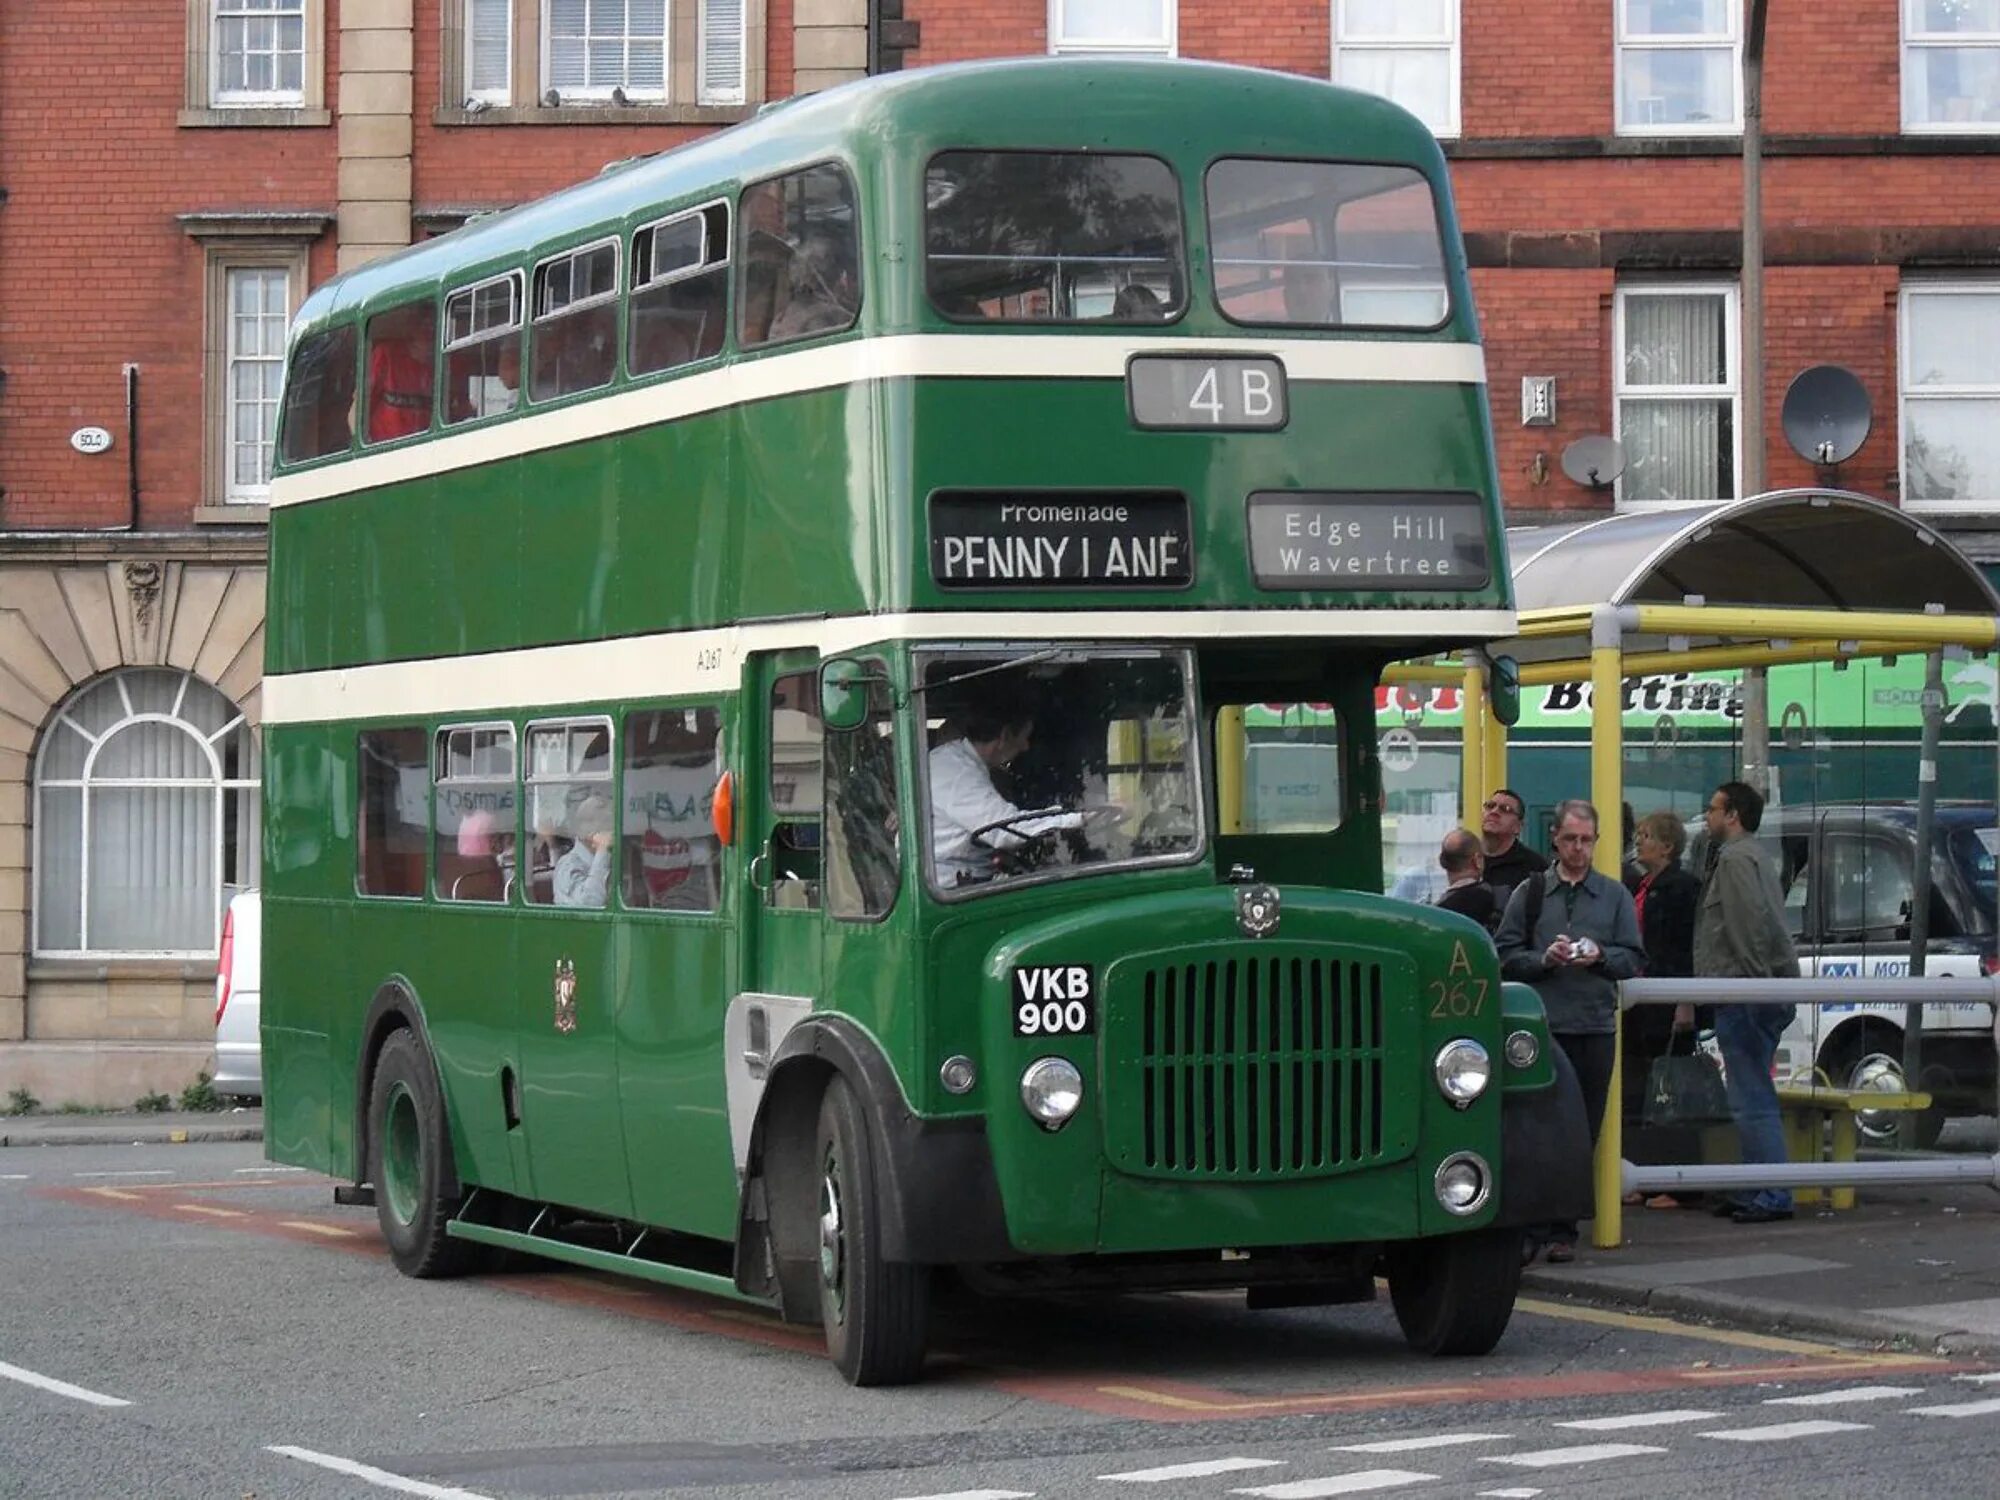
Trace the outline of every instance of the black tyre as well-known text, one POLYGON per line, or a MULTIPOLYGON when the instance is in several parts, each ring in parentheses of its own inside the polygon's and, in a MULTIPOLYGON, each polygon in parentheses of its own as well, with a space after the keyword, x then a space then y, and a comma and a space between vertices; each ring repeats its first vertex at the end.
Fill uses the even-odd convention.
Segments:
POLYGON ((1490 1229, 1408 1243, 1398 1247, 1388 1256, 1387 1275, 1395 1315, 1411 1348, 1433 1355, 1484 1355, 1496 1345, 1508 1326, 1520 1283, 1522 1233, 1517 1229, 1490 1229))
POLYGON ((859 1387, 908 1383, 921 1375, 925 1352, 931 1284, 930 1267, 886 1261, 881 1250, 881 1219, 867 1123, 849 1084, 837 1075, 825 1090, 819 1110, 815 1149, 821 1312, 829 1355, 848 1382, 859 1387))
POLYGON ((405 1275, 421 1278, 455 1276, 474 1269, 484 1262, 481 1245, 448 1237, 446 1226, 460 1202, 440 1088, 427 1047, 408 1029, 395 1031, 384 1043, 377 1059, 369 1100, 368 1169, 375 1191, 379 1225, 395 1265, 405 1275))

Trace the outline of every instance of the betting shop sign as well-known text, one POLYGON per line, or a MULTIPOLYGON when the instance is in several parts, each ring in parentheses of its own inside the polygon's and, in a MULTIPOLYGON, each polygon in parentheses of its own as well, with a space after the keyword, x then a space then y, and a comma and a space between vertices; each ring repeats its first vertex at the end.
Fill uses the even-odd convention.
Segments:
POLYGON ((1174 491, 1036 492, 940 491, 931 495, 929 510, 932 579, 945 588, 1179 588, 1192 582, 1192 549, 1187 498, 1174 491))

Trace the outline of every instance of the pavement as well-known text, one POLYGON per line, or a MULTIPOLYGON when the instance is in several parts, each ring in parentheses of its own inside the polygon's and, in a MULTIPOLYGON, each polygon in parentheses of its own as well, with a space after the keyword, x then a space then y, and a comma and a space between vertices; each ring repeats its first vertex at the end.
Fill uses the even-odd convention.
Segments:
MULTIPOLYGON (((1589 1223, 1573 1264, 1553 1266, 1538 1262, 1523 1274, 1524 1293, 1650 1311, 1759 1331, 1801 1334, 1927 1352, 2000 1355, 2000 1193, 1986 1186, 1953 1185, 1862 1188, 1853 1210, 1801 1207, 1793 1220, 1764 1225, 1737 1225, 1693 1206, 1668 1211, 1629 1207, 1622 1214, 1623 1244, 1610 1250, 1591 1247, 1589 1223)), ((262 1110, 241 1107, 213 1113, 0 1116, 0 1147, 261 1141, 262 1110)), ((1989 1121, 1952 1123, 1945 1144, 1962 1152, 1995 1150, 1997 1127, 1989 1121)))

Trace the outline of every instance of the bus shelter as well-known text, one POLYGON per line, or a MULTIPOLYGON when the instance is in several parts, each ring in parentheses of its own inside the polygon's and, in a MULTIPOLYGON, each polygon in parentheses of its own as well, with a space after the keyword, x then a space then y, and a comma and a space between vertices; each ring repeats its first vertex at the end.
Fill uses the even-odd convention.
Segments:
MULTIPOLYGON (((1767 671, 1771 666, 1918 655, 1925 658, 1924 739, 1914 796, 1927 805, 1934 796, 1943 661, 1949 656, 1993 650, 2000 637, 2000 597, 1977 567, 1920 518, 1860 494, 1828 489, 1781 490, 1733 502, 1602 516, 1508 533, 1518 613, 1517 638, 1466 654, 1462 664, 1404 664, 1389 669, 1387 681, 1459 686, 1463 695, 1460 802, 1462 823, 1477 832, 1485 790, 1507 783, 1507 730, 1491 710, 1495 660, 1514 660, 1522 689, 1558 684, 1584 684, 1590 724, 1590 796, 1614 828, 1624 794, 1624 694, 1626 681, 1660 674, 1740 669, 1742 780, 1767 786, 1771 728, 1767 671)), ((1619 1243, 1620 1059, 1598 1148, 1596 1244, 1619 1243)), ((1615 879, 1621 875, 1622 840, 1606 836, 1597 846, 1596 868, 1615 879)), ((1924 901, 1913 910, 1912 974, 1920 973, 1924 901)), ((1915 1007, 1906 1047, 1914 1056, 1915 1007)))

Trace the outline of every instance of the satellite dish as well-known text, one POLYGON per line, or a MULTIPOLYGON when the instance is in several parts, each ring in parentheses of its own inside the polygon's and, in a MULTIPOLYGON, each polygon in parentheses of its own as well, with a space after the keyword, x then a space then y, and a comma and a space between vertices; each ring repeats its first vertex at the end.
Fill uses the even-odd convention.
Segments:
POLYGON ((1625 459, 1621 444, 1606 436, 1594 435, 1577 439, 1565 448, 1561 461, 1564 473, 1575 483, 1594 489, 1608 488, 1616 481, 1624 469, 1625 459))
POLYGON ((1863 383, 1851 370, 1835 365, 1818 365, 1804 370, 1794 378, 1783 401, 1782 424, 1787 441, 1796 453, 1819 466, 1838 465, 1854 455, 1868 436, 1872 418, 1871 404, 1863 383))

